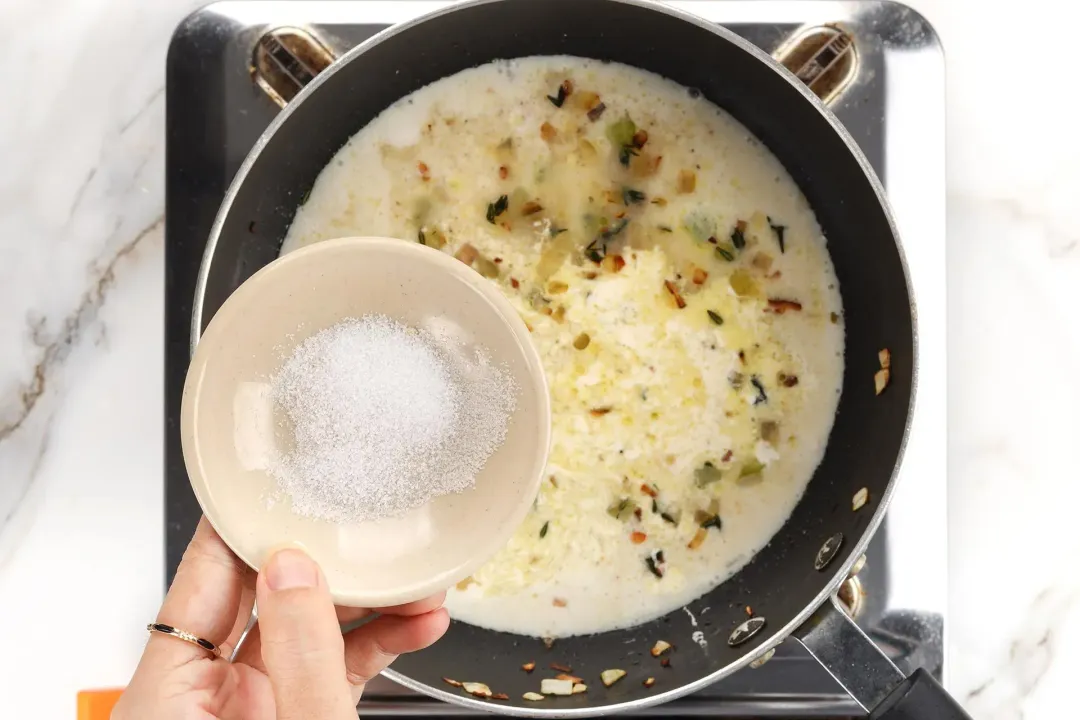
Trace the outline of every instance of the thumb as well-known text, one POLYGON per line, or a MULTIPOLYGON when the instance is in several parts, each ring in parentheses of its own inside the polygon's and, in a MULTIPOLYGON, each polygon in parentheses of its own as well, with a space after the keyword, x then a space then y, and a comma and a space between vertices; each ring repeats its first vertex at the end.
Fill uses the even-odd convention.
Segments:
POLYGON ((278 720, 354 720, 356 713, 346 675, 343 638, 325 579, 317 564, 299 549, 285 549, 273 555, 260 572, 256 586, 262 657, 273 688, 278 720))

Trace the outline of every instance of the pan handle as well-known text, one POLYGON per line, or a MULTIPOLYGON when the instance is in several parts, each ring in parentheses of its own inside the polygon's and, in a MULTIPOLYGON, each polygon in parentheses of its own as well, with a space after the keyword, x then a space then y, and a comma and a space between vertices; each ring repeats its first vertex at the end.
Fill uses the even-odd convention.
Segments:
POLYGON ((973 720, 928 672, 919 667, 907 678, 844 611, 837 597, 833 597, 793 634, 793 638, 807 649, 868 714, 869 720, 973 720))

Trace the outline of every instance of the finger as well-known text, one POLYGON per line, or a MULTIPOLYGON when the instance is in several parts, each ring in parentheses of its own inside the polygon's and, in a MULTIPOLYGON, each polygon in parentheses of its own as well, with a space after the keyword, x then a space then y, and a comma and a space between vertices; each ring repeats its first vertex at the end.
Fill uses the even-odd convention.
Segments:
POLYGON ((226 639, 219 647, 222 657, 231 658, 237 644, 243 636, 244 632, 253 621, 253 611, 255 603, 255 575, 249 568, 242 582, 241 595, 236 620, 226 639))
POLYGON ((438 609, 425 614, 410 616, 383 615, 345 635, 345 664, 350 684, 361 687, 391 664, 399 655, 416 651, 429 646, 443 636, 449 625, 449 617, 445 609, 438 609))
MULTIPOLYGON (((235 657, 234 662, 245 664, 266 673, 265 665, 262 660, 261 637, 261 631, 257 622, 249 631, 235 657)), ((336 607, 336 616, 340 626, 347 626, 364 619, 372 614, 372 610, 361 608, 336 607)))
POLYGON ((273 686, 278 720, 298 720, 302 718, 319 718, 323 720, 352 719, 356 714, 345 675, 344 646, 333 603, 324 576, 313 560, 298 549, 285 549, 272 556, 259 574, 256 585, 262 658, 273 686))
MULTIPOLYGON (((204 517, 200 522, 177 570, 175 577, 155 621, 193 634, 217 645, 227 642, 237 620, 245 578, 250 582, 251 570, 231 552, 204 517)), ((165 671, 190 661, 209 657, 207 651, 193 644, 153 632, 143 657, 146 665, 165 671)))
POLYGON ((384 615, 391 615, 406 616, 426 614, 442 607, 445 599, 445 591, 435 595, 407 604, 396 606, 376 609, 375 612, 384 615))

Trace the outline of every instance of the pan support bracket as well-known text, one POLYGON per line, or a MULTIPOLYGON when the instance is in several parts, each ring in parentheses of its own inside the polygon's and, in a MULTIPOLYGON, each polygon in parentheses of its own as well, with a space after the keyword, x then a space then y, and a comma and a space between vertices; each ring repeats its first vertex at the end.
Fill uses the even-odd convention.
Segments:
POLYGON ((891 661, 863 631, 848 614, 849 610, 839 596, 834 595, 795 632, 793 637, 808 650, 865 711, 873 709, 906 679, 906 675, 891 661))
POLYGON ((282 109, 309 83, 335 60, 335 53, 311 31, 300 27, 279 27, 268 30, 257 38, 252 52, 250 72, 254 82, 282 109))
POLYGON ((859 56, 854 37, 840 25, 828 24, 801 28, 774 51, 773 57, 790 71, 826 104, 830 103, 849 87, 858 74, 859 56))

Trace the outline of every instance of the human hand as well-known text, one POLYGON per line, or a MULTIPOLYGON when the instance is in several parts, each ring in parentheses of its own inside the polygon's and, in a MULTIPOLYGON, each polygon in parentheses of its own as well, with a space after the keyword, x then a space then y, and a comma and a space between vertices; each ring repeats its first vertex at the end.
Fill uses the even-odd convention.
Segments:
POLYGON ((150 637, 131 682, 113 710, 112 720, 356 720, 356 706, 365 683, 386 667, 399 655, 427 647, 442 636, 450 623, 440 595, 398 607, 373 610, 334 607, 324 577, 315 563, 299 550, 282 550, 270 558, 258 576, 232 553, 204 518, 188 547, 156 620, 213 642, 222 650, 220 659, 194 644, 154 632, 150 637), (258 624, 252 628, 233 661, 228 661, 245 628, 256 598, 258 602, 258 624), (343 635, 339 625, 354 622, 376 612, 380 616, 343 635))

